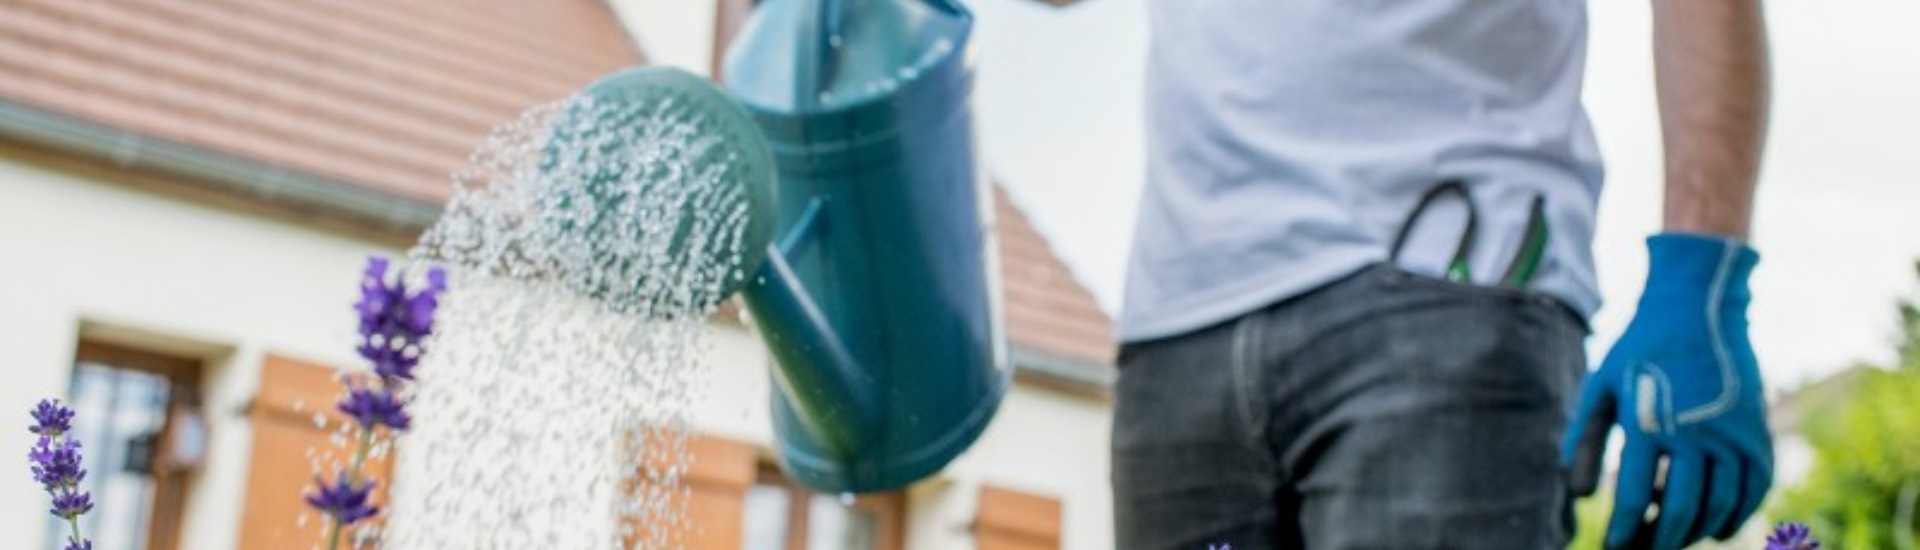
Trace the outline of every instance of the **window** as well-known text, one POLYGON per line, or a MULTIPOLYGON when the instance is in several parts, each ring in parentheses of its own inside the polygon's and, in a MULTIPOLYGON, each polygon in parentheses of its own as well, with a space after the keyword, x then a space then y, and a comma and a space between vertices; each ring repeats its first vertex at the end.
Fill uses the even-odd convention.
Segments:
MULTIPOLYGON (((81 524, 84 536, 92 539, 97 550, 171 550, 177 548, 186 498, 187 476, 200 464, 207 444, 206 425, 200 410, 198 362, 104 344, 84 343, 79 347, 70 387, 70 403, 76 411, 74 431, 87 455, 88 475, 83 484, 93 496, 95 508, 81 524)), ((47 549, 62 548, 71 528, 63 521, 49 518, 47 549)))
POLYGON ((763 466, 746 494, 743 550, 899 550, 904 543, 904 495, 898 492, 867 495, 854 498, 812 492, 792 482, 772 466, 763 466))

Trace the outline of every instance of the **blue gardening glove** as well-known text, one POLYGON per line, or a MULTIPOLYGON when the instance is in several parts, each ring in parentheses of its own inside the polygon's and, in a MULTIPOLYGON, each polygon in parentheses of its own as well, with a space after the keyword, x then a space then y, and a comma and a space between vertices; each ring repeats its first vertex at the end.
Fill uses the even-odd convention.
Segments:
POLYGON ((1709 536, 1726 540, 1753 514, 1772 484, 1773 453, 1766 420, 1761 379, 1747 333, 1748 277, 1758 258, 1756 252, 1734 240, 1686 234, 1662 234, 1649 238, 1650 262, 1648 281, 1635 317, 1597 371, 1587 380, 1563 446, 1575 494, 1590 495, 1597 486, 1609 432, 1616 423, 1626 433, 1612 515, 1605 542, 1607 548, 1677 549, 1709 536), (1658 514, 1648 519, 1649 504, 1657 504, 1658 514))

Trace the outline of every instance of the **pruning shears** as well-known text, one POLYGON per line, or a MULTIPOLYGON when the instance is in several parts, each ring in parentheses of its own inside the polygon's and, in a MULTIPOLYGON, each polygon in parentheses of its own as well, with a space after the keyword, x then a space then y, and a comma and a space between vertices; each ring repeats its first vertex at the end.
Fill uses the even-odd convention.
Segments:
MULTIPOLYGON (((1466 284, 1474 283, 1469 259, 1478 238, 1478 211, 1464 182, 1460 180, 1446 180, 1427 190, 1406 217, 1394 239, 1388 258, 1396 263, 1414 225, 1430 206, 1445 195, 1457 196, 1465 206, 1467 217, 1465 226, 1446 265, 1443 276, 1446 280, 1466 284)), ((1549 233, 1544 210, 1544 196, 1536 194, 1531 203, 1521 245, 1498 282, 1499 286, 1518 289, 1526 287, 1532 280, 1545 254, 1549 233)))

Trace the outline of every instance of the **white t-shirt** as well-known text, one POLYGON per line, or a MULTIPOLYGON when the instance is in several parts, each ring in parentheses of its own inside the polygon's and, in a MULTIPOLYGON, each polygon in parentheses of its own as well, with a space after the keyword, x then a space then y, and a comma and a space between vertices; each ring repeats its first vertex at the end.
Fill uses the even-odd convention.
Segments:
MULTIPOLYGON (((1147 178, 1130 264, 1119 337, 1126 342, 1172 336, 1213 325, 1323 285, 1386 258, 1393 236, 1422 193, 1447 178, 1465 181, 1479 212, 1479 234, 1470 262, 1476 282, 1491 284, 1517 255, 1533 197, 1544 197, 1550 241, 1530 288, 1550 293, 1586 315, 1600 306, 1590 248, 1602 175, 1600 156, 1580 99, 1587 41, 1584 0, 1151 0, 1152 39, 1147 84, 1147 178)), ((1407 257, 1444 245, 1449 254, 1457 235, 1412 240, 1407 257)))

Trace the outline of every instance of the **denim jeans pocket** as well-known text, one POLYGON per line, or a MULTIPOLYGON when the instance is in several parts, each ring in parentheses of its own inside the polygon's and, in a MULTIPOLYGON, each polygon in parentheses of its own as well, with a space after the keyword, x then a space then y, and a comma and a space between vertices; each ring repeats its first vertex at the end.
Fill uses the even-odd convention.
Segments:
POLYGON ((1377 268, 1384 271, 1387 284, 1415 286, 1470 299, 1521 304, 1527 307, 1547 309, 1572 321, 1583 335, 1592 333, 1587 320, 1569 305, 1550 294, 1530 289, 1491 285, 1484 285, 1455 281, 1416 272, 1388 263, 1382 263, 1377 268))

